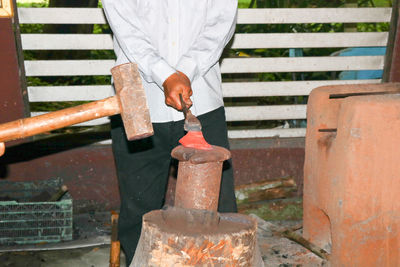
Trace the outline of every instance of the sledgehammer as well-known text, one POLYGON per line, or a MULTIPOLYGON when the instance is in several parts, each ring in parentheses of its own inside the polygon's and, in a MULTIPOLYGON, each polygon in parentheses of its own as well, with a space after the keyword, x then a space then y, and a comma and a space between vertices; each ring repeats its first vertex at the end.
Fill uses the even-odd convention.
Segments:
POLYGON ((116 95, 105 99, 49 113, 42 115, 18 120, 2 124, 0 124, 0 142, 4 142, 24 138, 45 132, 50 131, 83 122, 103 117, 121 114, 121 115, 128 141, 147 137, 153 135, 153 131, 146 99, 146 97, 138 70, 137 65, 132 63, 127 63, 113 67, 111 71, 113 77, 116 95))

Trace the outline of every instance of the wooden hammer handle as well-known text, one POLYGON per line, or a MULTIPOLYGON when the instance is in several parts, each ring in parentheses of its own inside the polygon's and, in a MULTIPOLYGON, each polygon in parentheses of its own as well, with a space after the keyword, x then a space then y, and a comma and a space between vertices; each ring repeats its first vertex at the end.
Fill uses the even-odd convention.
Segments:
POLYGON ((120 113, 120 105, 117 96, 113 96, 105 99, 77 106, 33 117, 21 119, 6 123, 0 125, 0 142, 4 142, 24 138, 38 134, 58 129, 75 124, 107 116, 111 116, 120 113))

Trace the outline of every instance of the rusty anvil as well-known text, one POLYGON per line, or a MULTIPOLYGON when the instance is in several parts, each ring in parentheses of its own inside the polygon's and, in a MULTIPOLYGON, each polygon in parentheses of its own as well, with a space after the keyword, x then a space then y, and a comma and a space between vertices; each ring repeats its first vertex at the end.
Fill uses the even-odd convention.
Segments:
POLYGON ((113 67, 111 71, 113 77, 116 95, 105 99, 37 116, 28 118, 21 119, 6 123, 0 125, 0 142, 4 149, 4 142, 24 138, 45 132, 58 129, 75 124, 112 115, 121 114, 126 134, 128 140, 133 140, 147 137, 153 135, 153 129, 147 104, 146 96, 142 84, 137 65, 133 63, 127 63, 113 67))

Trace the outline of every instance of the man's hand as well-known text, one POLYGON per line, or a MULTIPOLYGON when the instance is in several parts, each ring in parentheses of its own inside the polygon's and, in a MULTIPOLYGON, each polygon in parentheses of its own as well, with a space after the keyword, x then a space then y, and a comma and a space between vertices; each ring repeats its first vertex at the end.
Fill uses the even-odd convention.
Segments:
POLYGON ((168 77, 163 84, 164 89, 165 101, 166 104, 178 110, 182 110, 181 102, 180 101, 179 94, 182 94, 183 99, 189 109, 192 104, 190 97, 192 94, 191 84, 189 78, 185 74, 181 72, 177 72, 168 77))

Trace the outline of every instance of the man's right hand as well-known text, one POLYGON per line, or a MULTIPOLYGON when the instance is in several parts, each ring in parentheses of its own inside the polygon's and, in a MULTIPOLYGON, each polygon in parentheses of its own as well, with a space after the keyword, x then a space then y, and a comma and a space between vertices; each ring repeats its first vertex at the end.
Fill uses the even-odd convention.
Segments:
POLYGON ((190 107, 192 104, 190 97, 192 94, 191 84, 189 79, 186 75, 181 72, 177 72, 168 77, 163 84, 164 89, 165 101, 166 104, 178 110, 182 110, 182 106, 180 101, 179 94, 182 94, 182 97, 187 106, 190 107))

